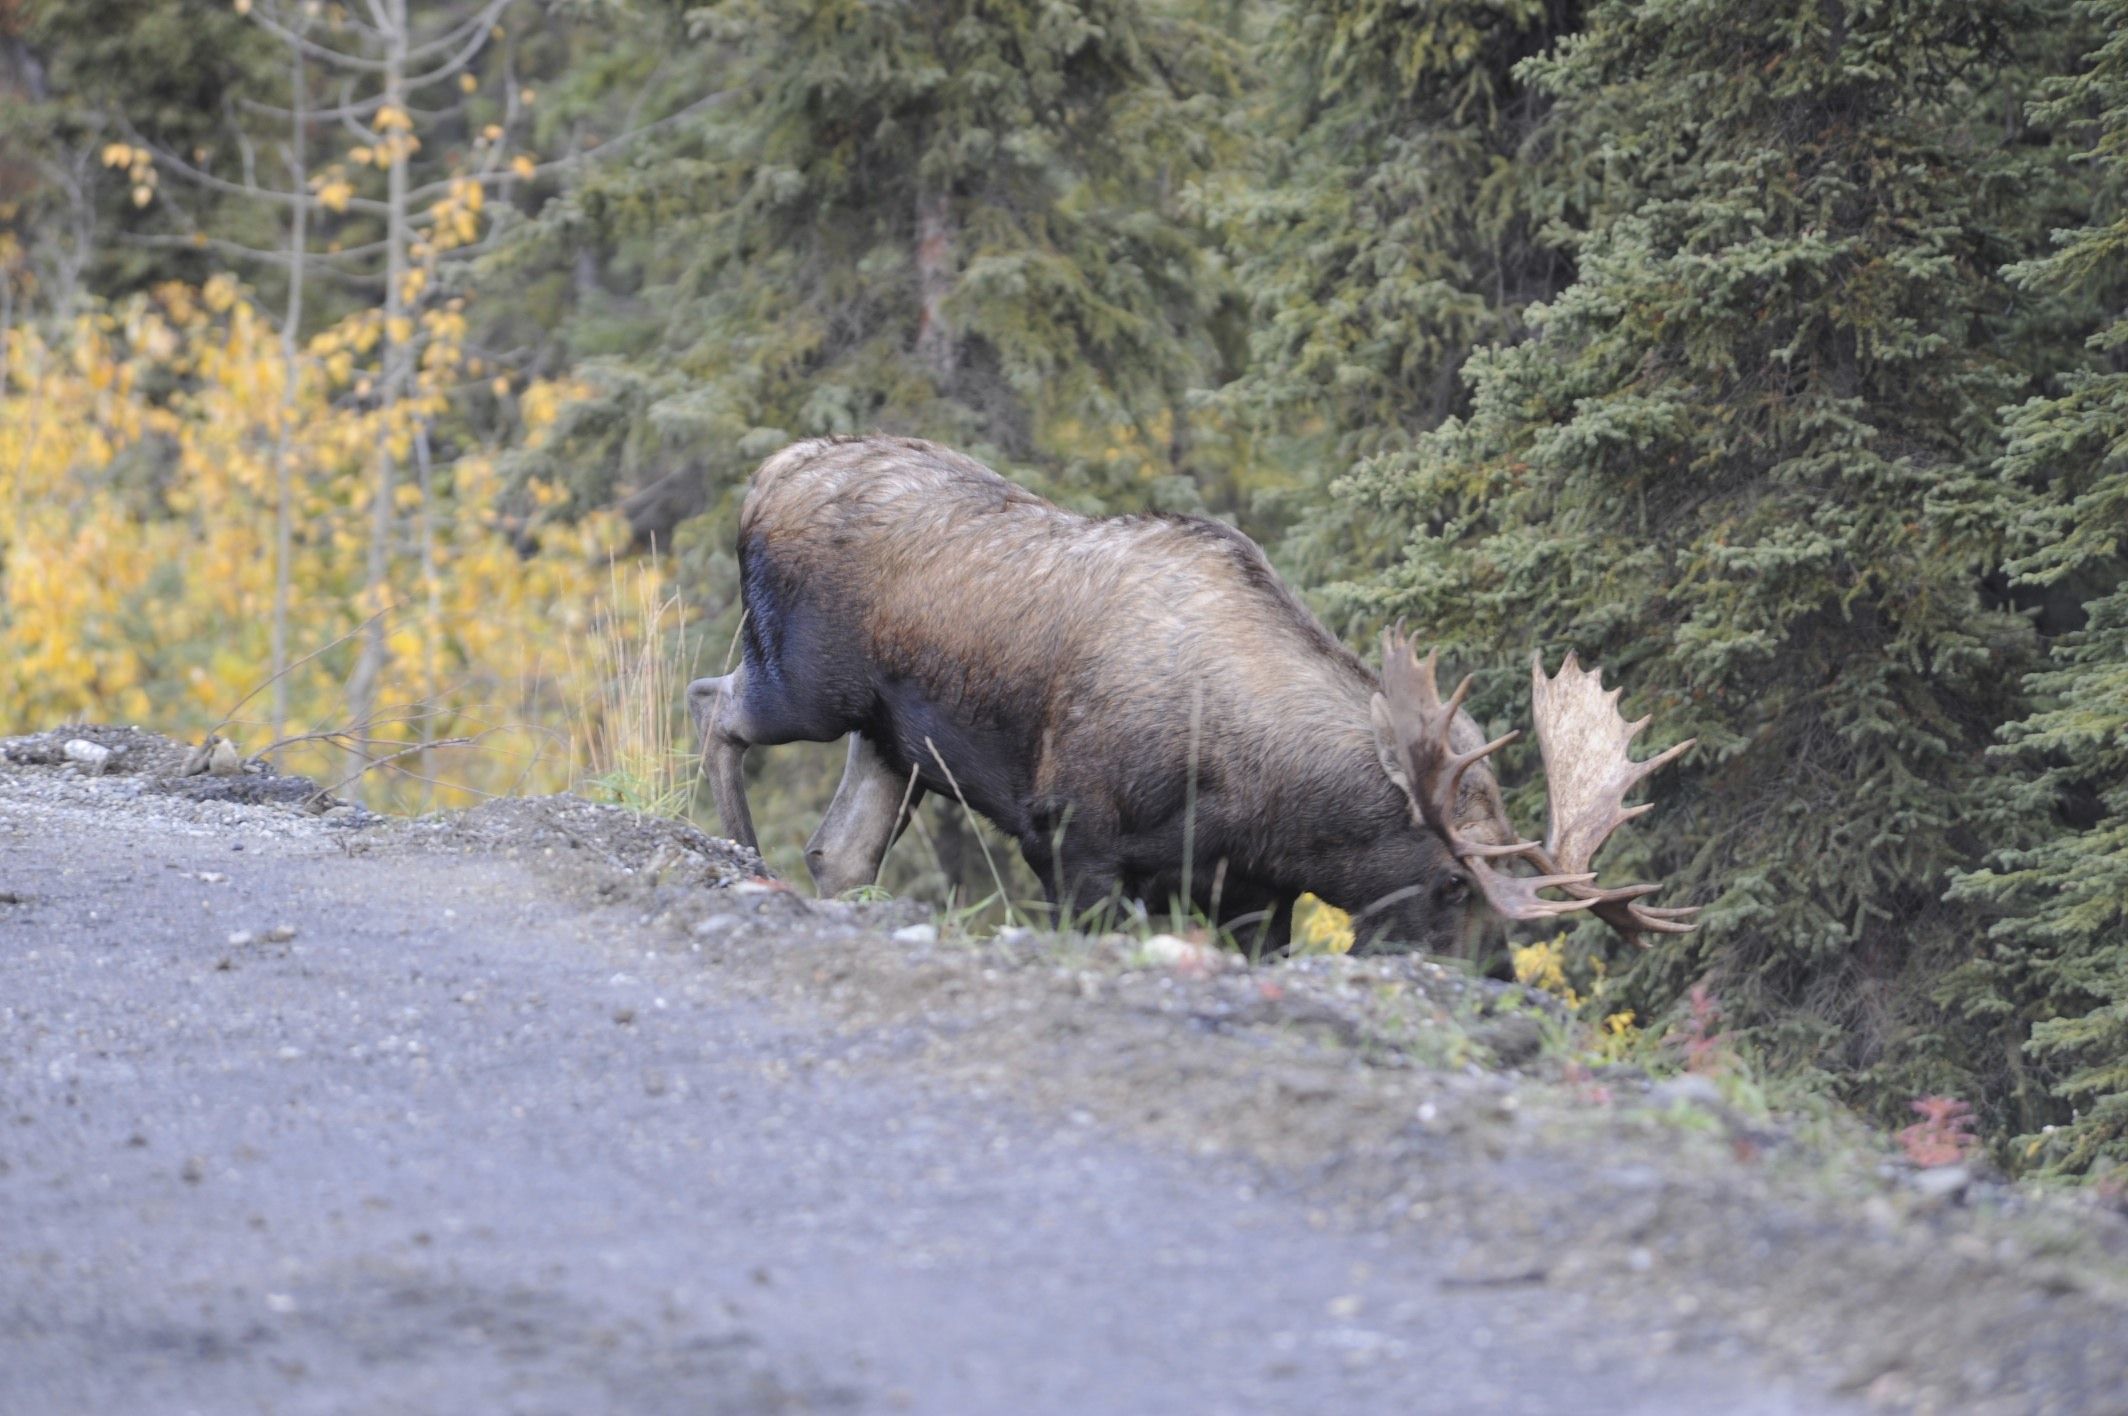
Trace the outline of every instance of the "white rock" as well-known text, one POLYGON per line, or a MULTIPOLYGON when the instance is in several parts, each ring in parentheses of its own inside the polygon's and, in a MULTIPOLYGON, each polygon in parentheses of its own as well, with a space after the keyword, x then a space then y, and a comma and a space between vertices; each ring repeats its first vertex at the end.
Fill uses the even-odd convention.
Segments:
POLYGON ((237 775, 241 765, 241 759, 234 745, 226 739, 218 739, 212 744, 206 766, 209 774, 220 777, 237 775))
POLYGON ((895 930, 890 936, 893 941, 913 945, 928 945, 936 942, 938 935, 936 928, 930 924, 915 924, 895 930))
POLYGON ((1170 934, 1158 934, 1147 939, 1139 948, 1140 956, 1148 963, 1161 966, 1208 970, 1216 970, 1225 963, 1223 952, 1214 946, 1195 942, 1170 934))
POLYGON ((83 739, 76 738, 64 743, 63 752, 65 757, 100 773, 108 763, 113 755, 111 748, 83 739))
POLYGON ((1929 1199, 1955 1203, 1962 1199, 1972 1180, 1971 1172, 1964 1166, 1956 1164, 1923 1169, 1914 1174, 1909 1182, 1913 1189, 1929 1199))

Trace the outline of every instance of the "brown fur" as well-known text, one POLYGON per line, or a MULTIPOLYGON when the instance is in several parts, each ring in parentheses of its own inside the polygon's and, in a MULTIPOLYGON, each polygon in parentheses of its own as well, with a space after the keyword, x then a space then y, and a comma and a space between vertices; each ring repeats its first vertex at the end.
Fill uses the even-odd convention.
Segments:
MULTIPOLYGON (((1246 536, 1209 519, 1137 515, 1090 519, 1058 508, 968 458, 920 440, 865 438, 798 442, 760 467, 742 509, 739 540, 748 609, 742 740, 760 743, 861 732, 877 747, 882 771, 915 772, 925 789, 953 792, 930 751, 934 744, 971 803, 1017 839, 1054 894, 1072 895, 1076 878, 1154 901, 1180 887, 1184 834, 1194 835, 1192 894, 1204 898, 1216 874, 1235 903, 1281 911, 1304 889, 1358 911, 1407 886, 1456 894, 1454 860, 1421 828, 1379 764, 1369 712, 1377 677, 1307 611, 1246 536), (1062 829, 1064 860, 1056 861, 1046 838, 1062 829)), ((1464 910, 1398 908, 1407 930, 1424 919, 1428 945, 1461 930, 1464 910)))

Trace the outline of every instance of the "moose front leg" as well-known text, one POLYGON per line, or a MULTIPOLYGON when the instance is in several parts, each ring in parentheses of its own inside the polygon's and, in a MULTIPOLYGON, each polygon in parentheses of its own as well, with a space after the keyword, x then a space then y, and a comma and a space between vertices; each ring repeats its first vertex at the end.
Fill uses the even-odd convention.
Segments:
POLYGON ((806 863, 822 899, 875 881, 887 850, 901 835, 924 791, 890 766, 863 733, 851 733, 844 774, 824 818, 807 844, 806 863))

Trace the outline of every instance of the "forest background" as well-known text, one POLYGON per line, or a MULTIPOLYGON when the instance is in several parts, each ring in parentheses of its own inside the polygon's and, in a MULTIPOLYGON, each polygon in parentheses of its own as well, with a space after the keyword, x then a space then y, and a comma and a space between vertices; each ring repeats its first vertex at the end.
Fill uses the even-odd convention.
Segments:
MULTIPOLYGON (((757 460, 797 436, 886 430, 955 444, 1073 508, 1210 513, 1246 529, 1351 644, 1400 615, 1477 677, 1480 718, 1517 726, 1530 650, 1600 662, 1665 741, 1698 737, 1618 863, 1707 906, 1699 933, 1631 957, 1584 929, 1556 957, 1564 980, 1658 1030, 1699 984, 1739 1043, 1890 1118, 1922 1094, 1970 1099, 1998 1158, 2014 1167, 2099 1176, 2128 1157, 2128 0, 0 0, 0 724, 16 730, 86 717, 208 733, 330 780, 388 756, 360 788, 400 809, 572 786, 662 810, 697 810, 678 688, 723 661, 736 624, 735 498, 757 460)), ((838 758, 757 753, 769 855, 792 872, 838 758)), ((896 888, 938 894, 966 870, 939 815, 936 851, 901 850, 896 888)), ((1510 759, 1522 820, 1541 814, 1541 774, 1510 759)))

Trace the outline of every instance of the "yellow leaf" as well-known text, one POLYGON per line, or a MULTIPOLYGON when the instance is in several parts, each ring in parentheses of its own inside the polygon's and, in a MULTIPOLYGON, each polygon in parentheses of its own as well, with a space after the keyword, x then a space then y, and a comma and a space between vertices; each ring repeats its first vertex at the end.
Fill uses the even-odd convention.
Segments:
POLYGON ((134 186, 131 193, 133 204, 137 207, 144 207, 152 201, 154 194, 152 187, 144 184, 134 186))
POLYGON ((478 86, 478 79, 470 73, 464 73, 459 76, 459 86, 462 92, 470 94, 476 91, 478 86))
POLYGON ((1294 937, 1302 950, 1341 953, 1349 952, 1354 942, 1354 932, 1349 914, 1311 894, 1302 894, 1294 905, 1294 937))
POLYGON ((111 143, 104 147, 101 154, 103 165, 110 167, 127 167, 131 165, 133 156, 131 148, 126 143, 111 143))
POLYGON ((386 334, 391 342, 403 344, 412 338, 413 328, 411 320, 404 316, 392 316, 387 318, 385 325, 386 334))
POLYGON ((253 0, 233 0, 233 7, 236 13, 246 17, 251 12, 253 0))
POLYGON ((489 123, 483 130, 482 137, 490 143, 500 141, 504 134, 503 128, 499 124, 489 123))
POLYGON ((348 155, 349 159, 357 164, 370 165, 375 151, 367 145, 359 145, 350 149, 348 155))
POLYGON ((318 200, 329 210, 336 212, 345 211, 354 191, 352 184, 343 177, 336 174, 321 182, 317 192, 318 200))
POLYGON ((395 131, 410 131, 412 126, 411 119, 405 111, 393 105, 386 104, 378 112, 372 125, 380 133, 395 131))
POLYGON ((520 154, 512 158, 511 167, 514 173, 520 177, 529 180, 536 175, 537 165, 532 157, 524 154, 520 154))

